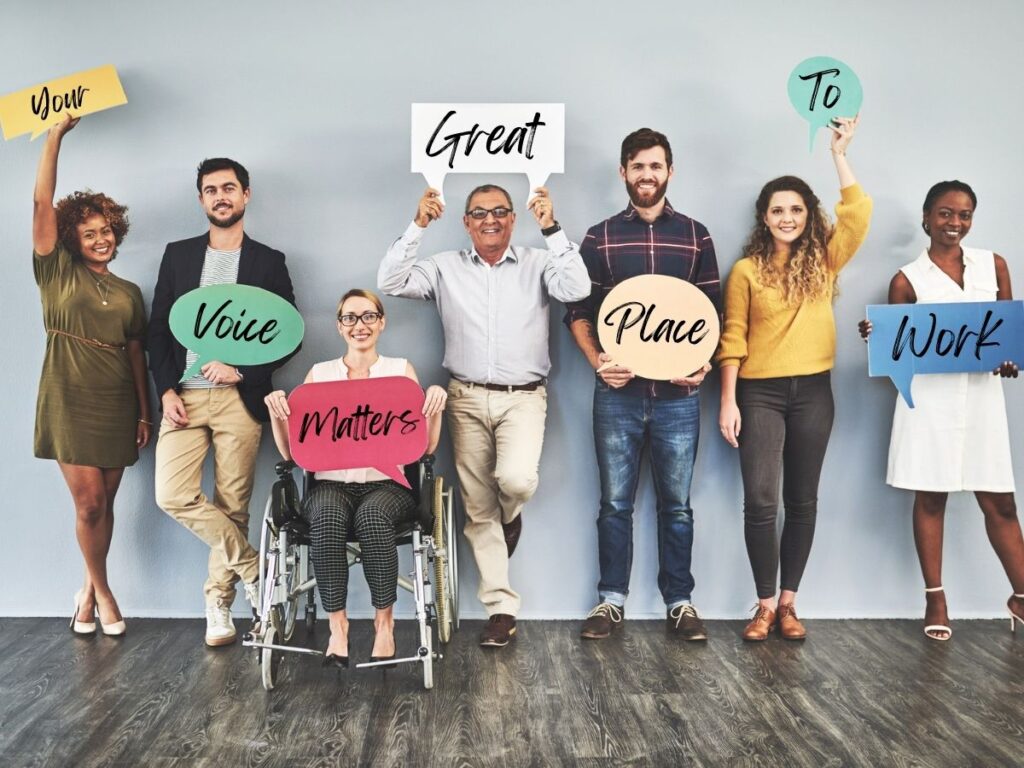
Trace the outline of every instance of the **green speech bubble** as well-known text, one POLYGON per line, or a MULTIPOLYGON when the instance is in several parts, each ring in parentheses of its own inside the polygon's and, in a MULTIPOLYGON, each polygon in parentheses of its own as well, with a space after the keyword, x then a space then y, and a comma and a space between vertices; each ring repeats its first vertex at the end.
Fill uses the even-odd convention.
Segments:
POLYGON ((181 296, 170 309, 169 323, 172 334, 183 346, 197 354, 199 359, 183 374, 181 381, 191 378, 206 362, 214 360, 233 365, 257 365, 281 359, 297 348, 303 338, 304 322, 297 309, 288 301, 269 291, 249 285, 223 284, 195 289, 181 296))
POLYGON ((816 133, 820 127, 825 127, 835 117, 853 118, 859 113, 863 99, 863 93, 860 80, 848 65, 834 58, 820 56, 806 59, 796 66, 789 77, 787 89, 790 101, 796 110, 810 125, 809 145, 812 152, 816 133))

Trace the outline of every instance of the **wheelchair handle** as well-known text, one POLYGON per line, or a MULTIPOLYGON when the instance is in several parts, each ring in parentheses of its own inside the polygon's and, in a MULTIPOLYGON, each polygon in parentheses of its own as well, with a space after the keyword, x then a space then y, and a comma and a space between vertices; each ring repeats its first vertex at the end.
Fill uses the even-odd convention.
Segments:
POLYGON ((279 478, 284 478, 291 475, 292 470, 297 466, 293 460, 285 460, 277 463, 275 466, 275 472, 279 478))

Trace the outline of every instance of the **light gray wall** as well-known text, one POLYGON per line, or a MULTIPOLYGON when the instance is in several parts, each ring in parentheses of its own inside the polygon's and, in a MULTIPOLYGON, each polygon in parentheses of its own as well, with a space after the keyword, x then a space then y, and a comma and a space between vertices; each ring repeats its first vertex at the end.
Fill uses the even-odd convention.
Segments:
MULTIPOLYGON (((339 353, 331 315, 338 295, 351 286, 372 286, 382 252, 410 219, 424 180, 408 171, 409 104, 418 101, 545 101, 566 103, 566 173, 549 179, 558 218, 573 238, 626 204, 616 165, 619 142, 628 131, 647 124, 669 134, 677 159, 669 196, 675 206, 705 223, 715 239, 723 276, 736 259, 751 219, 753 200, 763 181, 786 172, 804 176, 830 206, 839 196, 823 133, 813 157, 807 153, 806 125, 787 103, 786 80, 794 64, 811 55, 831 55, 850 63, 864 83, 863 122, 849 157, 876 206, 869 239, 842 278, 836 310, 839 338, 834 384, 838 415, 823 475, 817 538, 801 592, 802 613, 825 617, 920 615, 923 598, 910 527, 911 494, 884 486, 884 469, 895 389, 885 380, 867 379, 865 348, 854 331, 866 303, 883 301, 890 276, 924 247, 918 214, 925 191, 936 180, 958 177, 973 183, 981 202, 969 243, 1004 254, 1021 288, 1018 187, 1022 109, 1012 84, 1024 65, 1017 34, 1023 13, 1015 2, 940 2, 788 3, 592 2, 339 2, 117 3, 100 1, 84 6, 42 1, 6 7, 0 33, 0 94, 107 62, 119 67, 129 105, 87 118, 65 142, 57 193, 91 186, 131 205, 132 230, 114 267, 151 297, 164 242, 200 233, 206 224, 194 196, 193 171, 200 158, 225 154, 241 159, 252 172, 253 199, 246 221, 250 235, 285 251, 308 332, 303 350, 276 378, 281 387, 296 386, 312 363, 339 353)), ((0 374, 4 495, 1 615, 63 615, 82 576, 71 503, 55 463, 32 458, 34 398, 45 340, 30 265, 31 189, 41 144, 22 138, 0 146, 0 249, 9 263, 2 283, 3 369, 0 374)), ((539 492, 526 511, 523 539, 511 566, 526 617, 578 617, 595 598, 597 480, 590 423, 592 376, 554 310, 552 329, 553 380, 539 492)), ((205 548, 153 504, 153 448, 123 480, 110 567, 112 582, 127 616, 198 615, 206 560, 205 548)), ((741 491, 737 457, 717 436, 718 379, 712 376, 703 393, 704 434, 694 480, 696 604, 710 617, 740 617, 755 600, 742 538, 741 491)), ((972 497, 960 493, 949 500, 945 580, 954 617, 998 615, 1009 590, 972 497)), ((425 382, 443 382, 441 328, 432 305, 391 298, 385 351, 410 356, 425 382)), ((660 615, 652 493, 646 477, 638 495, 631 615, 660 615)), ((455 247, 465 240, 458 217, 450 214, 426 235, 425 250, 455 247)), ((262 448, 252 513, 261 514, 275 455, 268 435, 262 448)), ((480 617, 475 566, 462 546, 464 614, 480 617)), ((1007 384, 1012 433, 1022 425, 1022 383, 1007 384)), ((482 178, 454 176, 445 187, 454 202, 482 178)), ((516 241, 540 245, 540 235, 523 215, 516 241)), ((526 177, 501 177, 519 201, 526 195, 526 177)), ((368 606, 364 582, 356 575, 352 607, 368 606)), ((1014 464, 1020 478, 1024 453, 1018 449, 1014 464)))

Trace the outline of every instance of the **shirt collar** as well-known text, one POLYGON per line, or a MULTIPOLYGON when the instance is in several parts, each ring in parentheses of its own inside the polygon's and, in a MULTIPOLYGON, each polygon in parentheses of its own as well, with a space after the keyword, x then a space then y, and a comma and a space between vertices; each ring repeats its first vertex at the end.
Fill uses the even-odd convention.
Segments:
MULTIPOLYGON (((506 250, 502 256, 493 266, 496 266, 507 260, 518 263, 518 258, 511 245, 506 250)), ((475 247, 471 247, 468 252, 468 256, 470 260, 487 266, 487 262, 483 260, 481 256, 476 252, 475 247)))
MULTIPOLYGON (((631 201, 627 206, 624 215, 625 220, 630 221, 639 218, 639 213, 631 201)), ((665 216, 672 217, 675 215, 674 209, 666 197, 665 201, 665 205, 659 219, 665 216)))
MULTIPOLYGON (((965 248, 961 247, 963 259, 965 264, 976 264, 976 257, 972 249, 965 248)), ((925 248, 922 254, 922 258, 926 265, 930 268, 941 271, 941 268, 930 258, 927 247, 925 248)))

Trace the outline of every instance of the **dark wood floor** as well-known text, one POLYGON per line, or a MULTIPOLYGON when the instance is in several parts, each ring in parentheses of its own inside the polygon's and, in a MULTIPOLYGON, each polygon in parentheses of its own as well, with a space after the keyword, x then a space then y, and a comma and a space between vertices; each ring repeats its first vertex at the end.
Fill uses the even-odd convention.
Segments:
MULTIPOLYGON (((386 673, 350 670, 339 676, 323 671, 314 657, 288 656, 277 691, 264 692, 252 652, 237 646, 211 651, 202 646, 202 622, 187 620, 132 620, 126 639, 77 639, 56 619, 0 619, 0 766, 324 766, 365 764, 407 766, 591 765, 1000 766, 1024 765, 1024 635, 1012 636, 1005 621, 958 621, 951 643, 927 642, 917 621, 808 621, 810 637, 803 645, 778 640, 748 646, 739 641, 740 622, 709 622, 710 642, 685 645, 667 638, 661 622, 632 622, 611 640, 581 643, 576 622, 522 622, 514 645, 502 651, 484 651, 474 644, 480 622, 465 622, 436 668, 436 688, 425 692, 417 665, 386 673)), ((372 629, 366 621, 353 623, 353 650, 368 656, 372 629)), ((399 642, 411 647, 413 626, 399 621, 399 642)), ((309 647, 324 645, 328 630, 322 622, 309 647)), ((298 628, 295 640, 306 643, 305 630, 298 628)))

